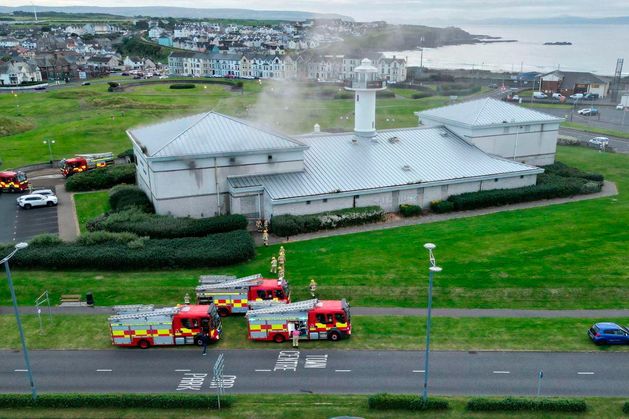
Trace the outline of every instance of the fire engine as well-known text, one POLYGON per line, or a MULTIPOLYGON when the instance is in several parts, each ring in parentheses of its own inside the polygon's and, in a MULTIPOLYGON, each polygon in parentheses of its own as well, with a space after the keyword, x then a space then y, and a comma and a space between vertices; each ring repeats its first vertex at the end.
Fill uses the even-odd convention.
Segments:
POLYGON ((108 152, 109 153, 89 154, 79 154, 72 158, 61 160, 60 165, 62 174, 66 177, 68 177, 74 174, 108 166, 114 164, 114 157, 112 153, 108 152))
POLYGON ((151 306, 117 306, 116 315, 109 317, 110 327, 113 345, 125 347, 135 346, 145 349, 151 346, 172 345, 184 345, 189 344, 202 345, 202 333, 207 333, 210 342, 215 342, 219 340, 222 332, 222 322, 214 305, 185 305, 173 307, 156 309, 151 306))
POLYGON ((197 304, 216 304, 219 316, 226 316, 233 313, 246 313, 253 302, 262 301, 273 301, 281 303, 290 303, 290 292, 286 280, 262 278, 261 273, 241 278, 221 275, 209 275, 201 276, 199 280, 200 285, 196 287, 197 304))
POLYGON ((22 192, 29 189, 29 183, 27 177, 25 173, 21 171, 2 171, 0 174, 0 192, 22 192))
POLYGON ((288 339, 296 327, 300 332, 300 340, 319 340, 326 339, 334 341, 351 336, 351 320, 349 306, 345 299, 341 300, 324 300, 312 299, 283 305, 279 304, 263 308, 251 310, 245 314, 248 321, 248 339, 256 340, 274 341, 280 343, 288 339))

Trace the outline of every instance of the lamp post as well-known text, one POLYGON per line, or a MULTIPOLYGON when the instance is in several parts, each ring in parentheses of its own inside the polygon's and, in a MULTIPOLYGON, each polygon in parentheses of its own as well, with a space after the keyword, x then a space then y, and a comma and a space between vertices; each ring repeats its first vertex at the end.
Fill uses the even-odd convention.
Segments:
POLYGON ((424 248, 428 250, 429 254, 429 260, 430 264, 429 271, 429 282, 428 299, 427 316, 426 339, 425 355, 424 376, 423 393, 422 398, 425 403, 427 401, 428 393, 429 365, 430 338, 431 322, 432 297, 433 279, 434 273, 442 271, 440 267, 436 266, 436 261, 433 252, 437 245, 430 243, 424 244, 424 248))
POLYGON ((25 341, 24 334, 21 322, 11 275, 9 267, 9 260, 20 250, 26 248, 29 244, 22 242, 15 245, 15 249, 7 256, 0 261, 0 263, 4 264, 5 270, 7 275, 8 283, 12 299, 13 306, 21 342, 22 350, 30 384, 32 393, 33 400, 37 399, 37 393, 32 374, 28 352, 25 341))
POLYGON ((48 145, 50 156, 50 162, 52 165, 53 159, 52 148, 52 144, 55 144, 55 141, 50 139, 46 140, 44 140, 43 143, 48 145))

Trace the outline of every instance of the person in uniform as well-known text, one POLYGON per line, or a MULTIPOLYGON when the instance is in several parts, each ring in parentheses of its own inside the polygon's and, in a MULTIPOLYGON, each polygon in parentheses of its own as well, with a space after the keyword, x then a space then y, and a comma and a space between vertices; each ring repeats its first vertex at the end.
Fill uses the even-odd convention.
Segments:
POLYGON ((264 243, 264 246, 268 246, 269 242, 269 234, 267 229, 264 229, 262 235, 262 239, 264 243))
POLYGON ((285 272, 283 264, 278 267, 278 279, 283 280, 285 272))
POLYGON ((309 286, 310 294, 311 292, 312 297, 315 297, 315 293, 317 288, 317 284, 315 280, 313 279, 311 279, 309 286))
POLYGON ((271 265, 270 272, 273 273, 277 273, 277 269, 278 263, 276 258, 274 257, 276 256, 272 256, 271 261, 271 265))

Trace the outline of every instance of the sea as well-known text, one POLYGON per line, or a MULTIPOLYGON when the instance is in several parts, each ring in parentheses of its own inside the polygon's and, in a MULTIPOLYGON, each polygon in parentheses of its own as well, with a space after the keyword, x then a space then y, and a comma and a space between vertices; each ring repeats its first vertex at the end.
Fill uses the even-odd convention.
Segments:
MULTIPOLYGON (((496 71, 526 71, 548 72, 556 69, 591 72, 602 76, 614 74, 618 57, 625 59, 622 75, 629 75, 629 28, 625 25, 514 25, 508 26, 493 25, 489 26, 462 26, 463 29, 474 35, 487 35, 499 37, 505 40, 514 40, 518 42, 447 46, 436 48, 423 48, 423 65, 428 68, 447 69, 478 69, 496 71), (546 42, 571 42, 572 46, 542 45, 546 42)), ((385 51, 385 56, 390 57, 394 55, 407 58, 407 66, 420 66, 421 53, 418 49, 406 51, 385 51)))

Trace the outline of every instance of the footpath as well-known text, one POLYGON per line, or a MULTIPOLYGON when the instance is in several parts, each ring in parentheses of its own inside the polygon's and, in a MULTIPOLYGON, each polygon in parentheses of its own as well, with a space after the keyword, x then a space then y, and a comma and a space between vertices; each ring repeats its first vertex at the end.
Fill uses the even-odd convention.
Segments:
MULTIPOLYGON (((523 309, 453 309, 433 308, 432 317, 475 318, 597 318, 629 318, 629 309, 597 309, 555 310, 535 309, 531 310, 523 309)), ((415 316, 420 317, 426 315, 426 308, 369 307, 351 307, 351 315, 406 316, 415 316)), ((113 307, 105 306, 89 307, 85 306, 75 307, 61 307, 57 306, 50 309, 53 315, 100 315, 113 314, 113 307)), ((19 306, 19 314, 37 314, 37 309, 33 306, 19 306)), ((0 306, 0 315, 14 314, 12 306, 0 306)), ((41 315, 48 315, 48 307, 41 307, 41 315)))

